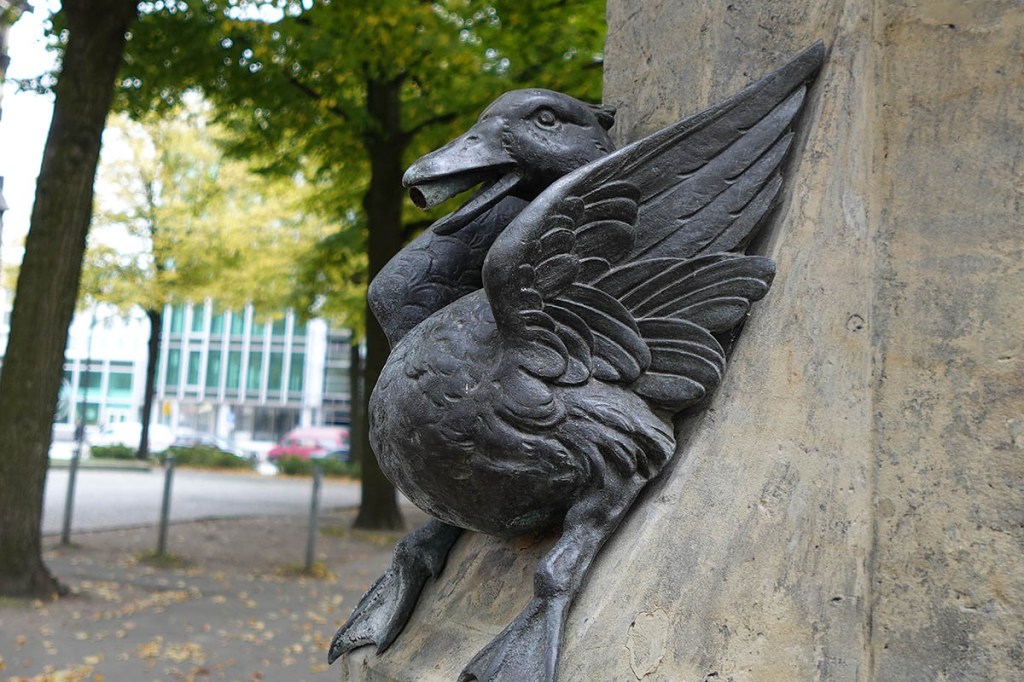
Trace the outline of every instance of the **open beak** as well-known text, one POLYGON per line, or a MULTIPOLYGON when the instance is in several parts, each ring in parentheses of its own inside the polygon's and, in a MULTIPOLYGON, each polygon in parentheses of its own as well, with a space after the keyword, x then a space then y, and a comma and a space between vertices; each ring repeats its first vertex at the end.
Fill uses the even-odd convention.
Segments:
POLYGON ((502 146, 502 121, 498 118, 493 118, 476 124, 463 135, 441 148, 422 157, 409 167, 403 177, 403 186, 409 188, 412 201, 419 208, 430 208, 477 185, 481 185, 480 190, 462 207, 435 223, 432 227, 438 234, 450 234, 456 232, 504 198, 519 181, 515 163, 502 146))

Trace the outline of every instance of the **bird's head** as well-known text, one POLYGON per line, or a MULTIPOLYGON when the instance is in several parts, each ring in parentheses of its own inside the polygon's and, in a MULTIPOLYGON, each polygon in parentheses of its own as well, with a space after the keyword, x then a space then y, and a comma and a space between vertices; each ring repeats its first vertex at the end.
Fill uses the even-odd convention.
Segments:
POLYGON ((405 173, 402 184, 409 189, 413 202, 421 208, 428 208, 479 184, 481 189, 462 207, 434 224, 433 229, 440 234, 450 234, 460 229, 506 196, 532 200, 557 179, 614 150, 607 131, 614 122, 614 109, 585 103, 564 94, 542 89, 508 91, 483 111, 476 124, 464 134, 443 147, 420 158, 405 173))

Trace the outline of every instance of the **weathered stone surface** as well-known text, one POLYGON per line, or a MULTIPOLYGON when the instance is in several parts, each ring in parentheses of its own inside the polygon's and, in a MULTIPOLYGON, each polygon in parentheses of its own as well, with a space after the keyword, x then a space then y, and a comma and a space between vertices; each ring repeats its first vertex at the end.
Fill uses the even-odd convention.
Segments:
MULTIPOLYGON (((819 37, 832 49, 815 89, 773 233, 758 248, 780 264, 773 290, 752 314, 718 393, 702 419, 683 425, 682 456, 648 492, 603 553, 569 620, 561 668, 561 680, 725 681, 822 680, 1006 680, 1024 678, 1024 138, 1024 15, 1018 2, 886 1, 679 3, 610 1, 605 100, 620 107, 616 132, 622 142, 648 133, 740 89, 819 37)), ((429 588, 404 634, 382 658, 362 654, 340 663, 348 680, 451 680, 530 598, 533 566, 551 540, 508 542, 476 536, 460 540, 441 580, 429 588)))

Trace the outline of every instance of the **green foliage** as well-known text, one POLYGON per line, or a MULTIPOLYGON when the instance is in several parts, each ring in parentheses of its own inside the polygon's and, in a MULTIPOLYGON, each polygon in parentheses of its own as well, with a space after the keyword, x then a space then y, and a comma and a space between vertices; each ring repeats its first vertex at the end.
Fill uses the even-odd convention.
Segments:
POLYGON ((252 462, 217 449, 198 446, 196 447, 174 447, 169 449, 167 453, 173 454, 177 466, 189 466, 198 468, 231 469, 252 468, 252 462))
MULTIPOLYGON (((314 460, 297 457, 289 456, 276 459, 275 464, 281 474, 292 476, 313 476, 314 460)), ((336 459, 324 458, 317 461, 321 467, 325 476, 351 478, 359 478, 360 472, 358 464, 342 462, 336 459)))
MULTIPOLYGON (((356 326, 361 320, 367 273, 383 264, 366 261, 366 217, 362 203, 371 183, 370 149, 389 134, 374 106, 373 93, 391 87, 398 88, 398 108, 385 113, 401 132, 387 140, 401 167, 464 130, 484 106, 504 90, 526 86, 555 88, 594 102, 600 98, 604 13, 604 1, 533 0, 413 2, 398 0, 358 3, 317 1, 309 3, 214 2, 208 0, 179 5, 141 4, 142 14, 130 34, 115 107, 138 119, 176 107, 196 89, 215 105, 218 122, 231 132, 231 153, 254 162, 266 175, 304 174, 316 188, 309 201, 317 212, 337 222, 337 230, 306 253, 295 281, 298 307, 356 326)), ((407 200, 403 207, 406 239, 450 207, 442 206, 425 218, 407 200)))
POLYGON ((92 459, 106 459, 129 460, 135 459, 138 451, 132 447, 124 445, 113 445, 109 446, 92 446, 90 449, 92 459))
POLYGON ((93 229, 82 277, 82 295, 126 308, 134 305, 159 310, 168 302, 212 298, 222 305, 239 308, 249 302, 267 314, 288 307, 300 257, 329 232, 326 222, 309 215, 305 205, 310 186, 299 177, 269 177, 253 173, 249 164, 225 157, 217 141, 225 132, 211 123, 200 105, 168 111, 163 118, 145 117, 142 123, 116 117, 107 132, 108 139, 117 139, 121 144, 109 145, 101 165, 93 229))

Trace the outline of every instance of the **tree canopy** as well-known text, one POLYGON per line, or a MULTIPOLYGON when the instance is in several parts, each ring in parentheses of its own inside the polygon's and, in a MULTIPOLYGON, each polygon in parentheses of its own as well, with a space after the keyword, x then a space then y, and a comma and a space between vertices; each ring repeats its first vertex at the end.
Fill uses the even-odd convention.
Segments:
POLYGON ((312 188, 300 176, 267 176, 254 173, 245 161, 226 157, 217 141, 225 136, 199 104, 164 112, 159 118, 151 114, 136 122, 120 115, 107 127, 105 151, 100 164, 96 201, 80 294, 123 307, 138 305, 145 309, 161 309, 170 302, 212 298, 225 307, 240 308, 249 303, 265 315, 280 312, 290 304, 301 257, 330 232, 330 225, 305 209, 312 188))
MULTIPOLYGON (((299 290, 305 309, 367 330, 366 385, 374 384, 390 350, 383 332, 366 310, 361 290, 414 233, 431 222, 414 212, 401 187, 402 171, 409 162, 466 129, 478 112, 503 90, 526 86, 555 88, 588 100, 599 100, 604 29, 604 2, 556 0, 380 0, 376 2, 288 1, 260 3, 241 0, 190 2, 159 1, 140 5, 141 17, 130 32, 115 106, 137 117, 176 106, 188 92, 198 90, 215 106, 218 122, 233 134, 232 152, 253 161, 268 175, 290 175, 302 169, 318 190, 310 207, 336 220, 339 229, 317 245, 305 262, 299 290), (364 269, 357 255, 367 254, 364 269)), ((367 417, 362 410, 356 443, 363 456, 363 501, 356 524, 363 527, 397 527, 402 524, 394 492, 369 455, 367 417)))

